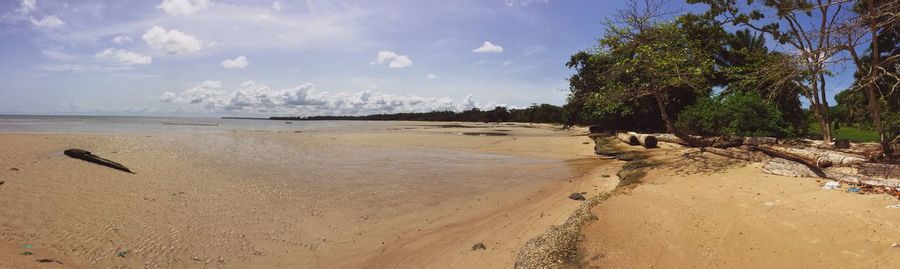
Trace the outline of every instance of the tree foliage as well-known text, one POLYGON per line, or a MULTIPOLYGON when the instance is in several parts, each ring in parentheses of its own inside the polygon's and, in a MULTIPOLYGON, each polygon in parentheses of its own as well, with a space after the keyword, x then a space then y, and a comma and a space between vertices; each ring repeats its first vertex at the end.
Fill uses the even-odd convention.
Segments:
POLYGON ((780 112, 775 105, 753 92, 737 92, 701 99, 695 104, 684 109, 681 113, 677 122, 678 127, 686 130, 690 133, 700 135, 723 135, 784 137, 790 134, 780 112))

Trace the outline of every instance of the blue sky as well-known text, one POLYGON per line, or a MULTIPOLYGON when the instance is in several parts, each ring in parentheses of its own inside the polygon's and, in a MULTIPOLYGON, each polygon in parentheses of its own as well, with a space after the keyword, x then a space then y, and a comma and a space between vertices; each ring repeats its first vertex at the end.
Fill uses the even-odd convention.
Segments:
MULTIPOLYGON (((501 105, 526 106, 532 103, 563 104, 568 87, 565 79, 573 72, 563 66, 571 54, 594 45, 604 31, 599 21, 622 7, 624 1, 556 0, 388 1, 240 1, 212 0, 94 1, 5 0, 0 6, 0 108, 0 113, 69 114, 202 115, 292 115, 359 114, 455 109, 501 105)), ((702 6, 690 7, 676 0, 671 9, 702 10, 702 6)))

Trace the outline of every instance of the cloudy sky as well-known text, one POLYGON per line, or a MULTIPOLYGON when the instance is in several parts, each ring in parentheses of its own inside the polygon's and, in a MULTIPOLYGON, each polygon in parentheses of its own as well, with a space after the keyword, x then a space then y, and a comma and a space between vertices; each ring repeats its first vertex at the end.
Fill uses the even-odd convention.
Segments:
MULTIPOLYGON (((281 0, 248 1, 226 0, 58 1, 46 0, 3 0, 0 4, 0 104, 0 113, 64 114, 212 115, 298 115, 353 114, 462 109, 500 105, 526 106, 532 103, 563 104, 567 88, 566 78, 572 72, 563 66, 573 52, 593 46, 604 31, 599 21, 621 7, 623 1, 571 0, 475 0, 443 1, 417 0, 349 1, 281 0)), ((676 1, 675 9, 690 8, 676 1)))

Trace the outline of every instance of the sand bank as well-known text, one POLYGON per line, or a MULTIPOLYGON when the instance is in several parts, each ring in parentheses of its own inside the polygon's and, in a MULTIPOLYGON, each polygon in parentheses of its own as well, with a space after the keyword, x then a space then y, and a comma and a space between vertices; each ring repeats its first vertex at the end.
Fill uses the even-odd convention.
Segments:
POLYGON ((602 192, 610 179, 599 175, 614 173, 606 161, 593 156, 588 138, 544 125, 497 125, 396 122, 366 124, 365 130, 338 129, 310 131, 239 130, 210 132, 89 134, 20 132, 0 134, 0 204, 0 259, 17 268, 43 268, 52 264, 33 261, 45 256, 64 263, 52 265, 80 268, 124 267, 129 268, 365 268, 511 268, 518 250, 528 239, 561 222, 579 203, 566 198, 571 192, 586 192, 588 196, 602 192), (72 147, 88 149, 101 156, 123 163, 137 173, 132 175, 63 156, 62 151, 72 147), (23 256, 24 244, 33 245, 33 256, 23 256), (486 250, 471 250, 475 243, 484 243, 486 250), (506 135, 465 135, 469 133, 502 133, 506 135))
POLYGON ((900 242, 900 210, 885 207, 900 203, 896 198, 886 195, 862 195, 841 190, 830 191, 821 189, 822 182, 809 178, 795 178, 763 174, 758 164, 751 164, 711 154, 699 154, 696 149, 686 149, 665 143, 662 148, 644 151, 651 155, 650 162, 655 164, 641 180, 642 184, 624 194, 615 196, 592 208, 592 213, 599 218, 581 228, 584 236, 579 246, 578 266, 606 268, 896 268, 900 262, 900 248, 892 247, 893 242, 900 242))

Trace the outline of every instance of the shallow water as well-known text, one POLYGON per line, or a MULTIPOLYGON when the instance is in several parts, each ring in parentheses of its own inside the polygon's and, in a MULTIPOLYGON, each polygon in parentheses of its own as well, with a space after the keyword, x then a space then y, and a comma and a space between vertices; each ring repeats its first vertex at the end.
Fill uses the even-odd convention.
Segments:
POLYGON ((432 251, 449 242, 458 245, 446 253, 469 248, 473 240, 483 240, 496 247, 498 241, 524 241, 519 230, 487 242, 496 234, 508 232, 503 227, 519 227, 516 218, 544 213, 515 209, 533 202, 549 183, 571 179, 574 171, 563 161, 478 152, 461 146, 481 145, 485 147, 514 139, 515 135, 500 137, 477 137, 397 128, 397 122, 297 122, 285 125, 284 121, 114 117, 4 116, 0 118, 0 155, 3 166, 18 167, 16 172, 0 166, 0 177, 7 181, 0 199, 6 214, 0 217, 0 241, 17 244, 27 242, 69 261, 89 267, 137 267, 192 268, 199 266, 248 268, 277 267, 306 267, 329 268, 368 267, 373 264, 413 267, 417 265, 394 261, 408 258, 420 248, 407 249, 411 243, 432 251), (80 147, 122 163, 136 172, 133 176, 58 155, 68 147, 80 147), (165 123, 214 124, 218 126, 174 125, 165 123), (128 259, 115 256, 118 251, 128 251, 128 259), (480 227, 485 220, 491 220, 491 227, 480 227), (388 140, 368 141, 374 135, 388 140), (484 234, 466 231, 476 227, 484 234))
POLYGON ((194 132, 224 132, 245 130, 268 131, 281 131, 286 132, 295 131, 330 130, 357 130, 361 128, 373 128, 384 124, 373 124, 364 122, 344 121, 284 121, 260 119, 186 118, 164 117, 97 116, 55 116, 33 115, 0 115, 0 132, 41 132, 64 133, 127 133, 194 132))

